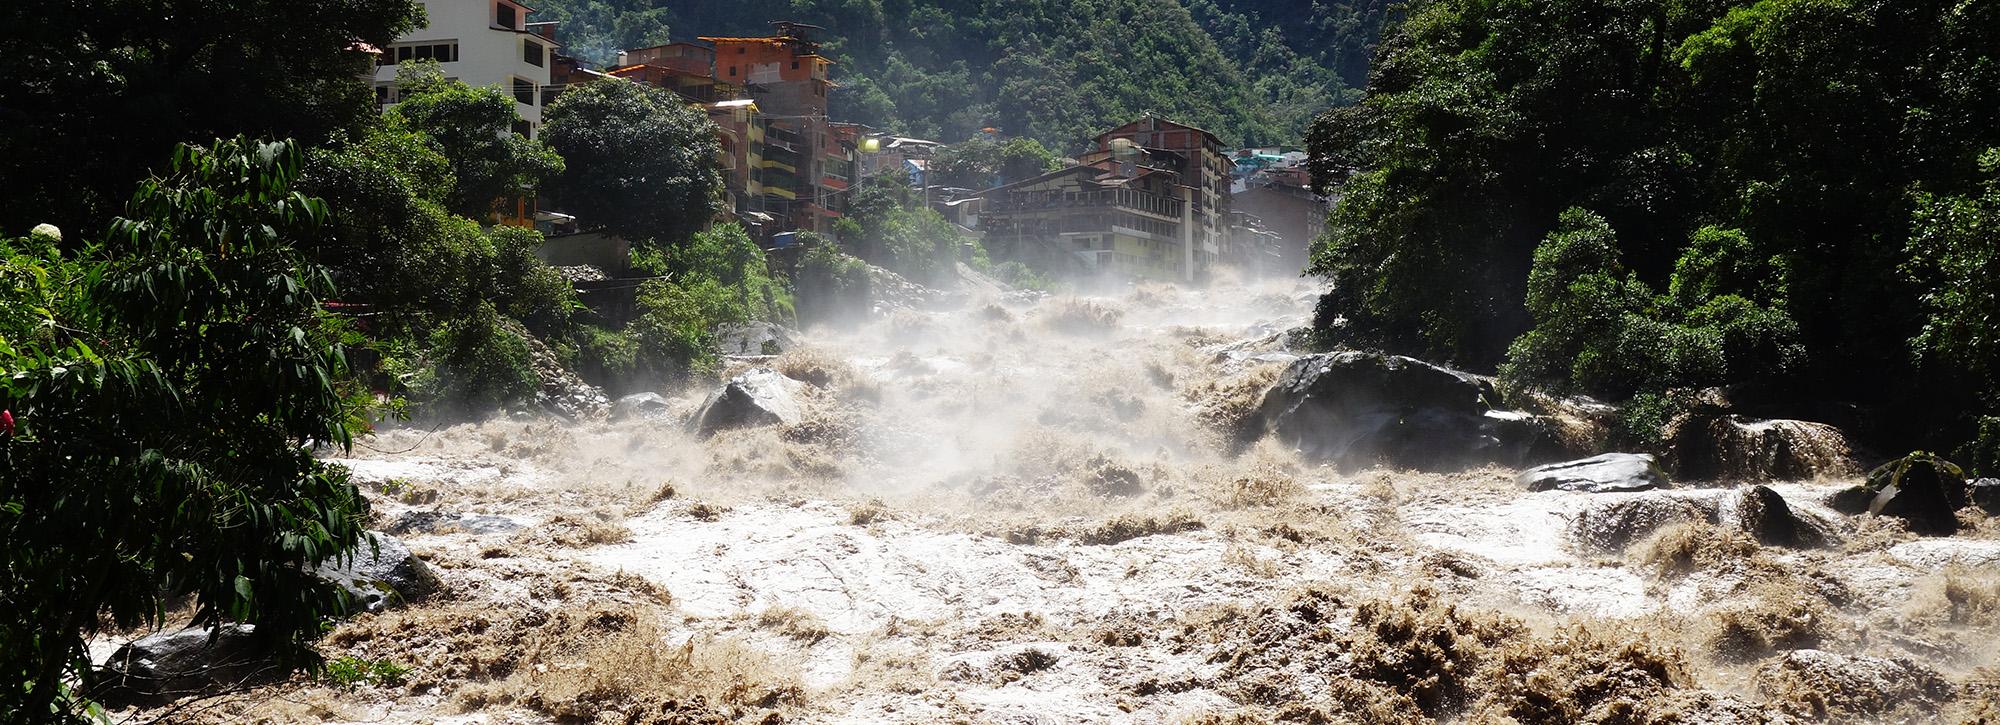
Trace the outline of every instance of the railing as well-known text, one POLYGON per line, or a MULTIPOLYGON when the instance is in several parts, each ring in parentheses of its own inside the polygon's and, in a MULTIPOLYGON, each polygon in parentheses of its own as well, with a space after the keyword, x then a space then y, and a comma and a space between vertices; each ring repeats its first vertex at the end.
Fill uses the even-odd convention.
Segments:
POLYGON ((1111 207, 1172 218, 1181 217, 1183 201, 1138 192, 1121 191, 1043 193, 1014 193, 1000 199, 990 199, 986 211, 1027 211, 1082 207, 1111 207))

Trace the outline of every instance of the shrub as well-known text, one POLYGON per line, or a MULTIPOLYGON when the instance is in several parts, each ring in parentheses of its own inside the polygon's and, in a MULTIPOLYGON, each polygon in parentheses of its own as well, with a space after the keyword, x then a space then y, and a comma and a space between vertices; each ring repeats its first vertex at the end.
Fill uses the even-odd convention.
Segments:
POLYGON ((577 368, 580 375, 596 384, 617 390, 622 389, 624 385, 637 370, 638 343, 631 335, 592 326, 582 326, 577 332, 578 357, 577 368))
POLYGON ((531 332, 545 339, 560 339, 570 335, 573 313, 581 307, 572 284, 557 270, 534 255, 545 241, 537 230, 502 226, 487 231, 494 250, 496 270, 493 299, 497 300, 506 315, 523 323, 531 332))
MULTIPOLYGON (((1583 209, 1571 209, 1536 251, 1525 303, 1536 325, 1512 344, 1500 375, 1511 385, 1547 385, 1621 399, 1677 389, 1773 379, 1802 364, 1805 356, 1797 323, 1784 311, 1785 268, 1780 262, 1750 260, 1751 242, 1739 231, 1710 227, 1697 231, 1677 263, 1667 294, 1656 296, 1634 276, 1620 277, 1616 237, 1604 219, 1583 209)), ((1649 438, 1665 421, 1649 420, 1662 409, 1655 399, 1634 400, 1641 408, 1625 431, 1638 439, 1649 438)))
POLYGON ((434 380, 429 388, 415 390, 420 398, 436 404, 472 410, 486 410, 518 404, 532 399, 541 386, 531 361, 528 343, 518 333, 507 328, 492 304, 483 304, 469 316, 448 323, 432 336, 430 356, 434 363, 434 380))
POLYGON ((670 379, 682 379, 694 373, 713 369, 716 362, 714 350, 714 324, 729 320, 728 313, 735 309, 733 301, 713 279, 703 279, 692 285, 683 285, 664 280, 649 281, 640 290, 638 301, 639 314, 626 330, 635 343, 635 368, 640 372, 670 379))
POLYGON ((2000 416, 1988 416, 1979 418, 1975 439, 1963 444, 1956 452, 1957 458, 1964 462, 1968 475, 1980 477, 2000 477, 2000 416))
POLYGON ((809 245, 802 258, 796 277, 799 302, 804 309, 814 310, 816 316, 824 321, 845 316, 857 316, 866 314, 871 296, 871 284, 865 262, 845 253, 835 244, 815 236, 801 240, 809 245))

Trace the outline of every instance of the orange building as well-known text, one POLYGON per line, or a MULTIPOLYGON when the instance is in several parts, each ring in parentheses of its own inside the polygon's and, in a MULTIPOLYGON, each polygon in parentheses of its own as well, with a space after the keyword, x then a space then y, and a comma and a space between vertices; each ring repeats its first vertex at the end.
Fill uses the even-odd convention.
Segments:
POLYGON ((840 215, 830 200, 852 179, 853 144, 842 145, 827 120, 832 60, 818 54, 819 46, 809 36, 818 27, 797 23, 777 22, 777 34, 769 37, 700 37, 713 46, 712 77, 719 82, 744 84, 767 121, 764 188, 767 202, 766 211, 781 218, 784 225, 798 230, 827 231, 840 215))

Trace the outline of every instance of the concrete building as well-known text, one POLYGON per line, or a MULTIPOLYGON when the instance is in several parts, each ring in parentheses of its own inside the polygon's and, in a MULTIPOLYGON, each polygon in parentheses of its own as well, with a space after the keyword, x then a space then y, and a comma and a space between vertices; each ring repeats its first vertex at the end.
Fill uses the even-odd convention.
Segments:
POLYGON ((1113 129, 1096 137, 1096 148, 1080 157, 1086 165, 1113 158, 1122 144, 1143 149, 1158 159, 1160 151, 1172 154, 1178 182, 1191 188, 1188 198, 1192 222, 1189 279, 1205 279, 1211 266, 1226 259, 1223 252, 1229 234, 1230 184, 1234 163, 1225 152, 1220 139, 1212 132, 1166 119, 1148 116, 1113 129))
POLYGON ((790 229, 825 232, 840 214, 830 200, 837 195, 827 181, 844 182, 843 168, 853 162, 853 149, 837 143, 827 117, 832 60, 818 54, 819 46, 810 36, 817 26, 778 21, 776 35, 764 37, 701 37, 714 50, 710 76, 720 82, 744 84, 767 120, 764 187, 767 201, 765 212, 779 218, 790 229))
POLYGON ((1124 153, 1121 158, 1108 157, 981 192, 977 226, 984 231, 987 248, 999 258, 1020 260, 1038 268, 1066 270, 1085 275, 1192 282, 1201 270, 1199 230, 1203 227, 1194 212, 1200 189, 1183 183, 1180 170, 1187 162, 1177 153, 1155 149, 1124 153))
POLYGON ((414 60, 439 61, 445 76, 474 86, 499 88, 515 99, 517 112, 522 120, 515 130, 531 138, 538 134, 541 124, 544 88, 550 84, 555 51, 559 47, 553 38, 553 23, 527 23, 530 8, 510 0, 422 0, 428 23, 382 50, 374 76, 378 104, 388 105, 401 99, 394 82, 400 64, 414 60))
POLYGON ((1323 231, 1332 200, 1312 192, 1309 173, 1302 167, 1264 169, 1253 173, 1233 183, 1232 194, 1234 209, 1255 216, 1261 228, 1275 236, 1276 254, 1272 264, 1275 272, 1295 275, 1303 271, 1307 263, 1311 244, 1323 231))

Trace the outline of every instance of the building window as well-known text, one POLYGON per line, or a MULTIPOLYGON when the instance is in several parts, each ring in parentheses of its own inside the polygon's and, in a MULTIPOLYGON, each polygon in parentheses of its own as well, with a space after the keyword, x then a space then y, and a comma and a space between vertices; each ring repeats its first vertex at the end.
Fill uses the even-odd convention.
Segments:
POLYGON ((380 54, 378 64, 387 66, 415 60, 433 60, 439 62, 456 62, 459 58, 459 49, 456 41, 429 42, 399 45, 392 47, 380 54))
POLYGON ((514 6, 504 3, 496 3, 496 25, 511 30, 519 29, 519 22, 518 11, 514 6))
POLYGON ((800 62, 794 59, 791 63, 791 69, 796 70, 800 68, 800 62))
POLYGON ((514 78, 513 83, 514 96, 518 102, 530 106, 535 105, 536 97, 536 89, 534 83, 525 79, 514 78))
POLYGON ((532 124, 524 120, 516 120, 513 124, 512 128, 513 132, 531 140, 533 136, 532 124))
POLYGON ((737 75, 737 66, 730 66, 729 71, 729 76, 733 77, 737 75))
POLYGON ((536 42, 523 39, 523 61, 537 67, 544 67, 546 51, 544 47, 536 42))

